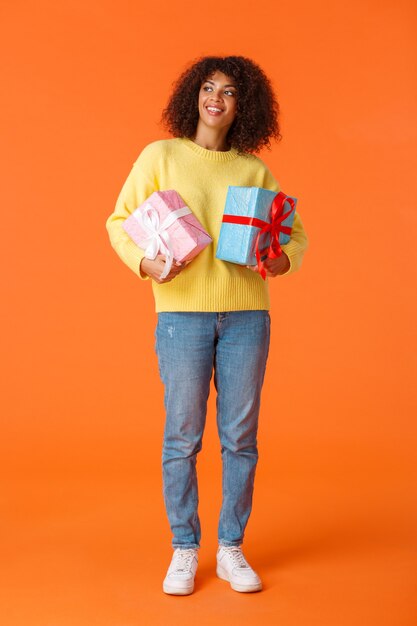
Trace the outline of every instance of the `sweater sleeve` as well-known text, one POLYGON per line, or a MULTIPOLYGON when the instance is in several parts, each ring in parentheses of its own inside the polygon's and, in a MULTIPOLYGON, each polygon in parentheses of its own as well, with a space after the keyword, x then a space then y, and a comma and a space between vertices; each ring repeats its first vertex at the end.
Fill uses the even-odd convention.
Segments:
MULTIPOLYGON (((286 254, 290 262, 290 266, 286 273, 281 274, 282 277, 300 269, 305 251, 308 247, 309 242, 300 217, 299 213, 296 211, 294 215, 294 219, 291 233, 290 240, 287 244, 283 244, 281 248, 286 254)), ((265 187, 277 192, 281 191, 280 185, 277 182, 270 171, 266 167, 265 180, 265 187)))
POLYGON ((144 149, 134 164, 124 184, 118 197, 114 211, 107 219, 106 226, 112 247, 124 263, 139 277, 145 280, 150 278, 140 272, 140 264, 146 252, 136 245, 122 227, 123 223, 135 209, 147 199, 154 191, 158 190, 157 178, 153 168, 156 156, 151 144, 144 149))
POLYGON ((281 245, 281 249, 285 252, 289 259, 290 263, 290 268, 281 276, 283 276, 298 270, 301 266, 302 260, 305 252, 308 247, 308 239, 298 212, 295 212, 290 241, 286 244, 281 245))

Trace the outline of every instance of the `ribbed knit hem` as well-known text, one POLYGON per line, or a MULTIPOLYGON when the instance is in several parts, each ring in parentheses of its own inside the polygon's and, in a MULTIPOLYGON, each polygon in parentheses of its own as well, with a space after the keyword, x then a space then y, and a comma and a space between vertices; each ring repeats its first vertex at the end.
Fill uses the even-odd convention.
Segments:
POLYGON ((243 279, 239 277, 209 277, 197 278, 190 281, 184 281, 179 289, 179 282, 180 276, 176 278, 177 284, 175 289, 170 289, 170 283, 159 285, 152 281, 156 312, 177 312, 181 311, 210 312, 221 312, 243 310, 270 310, 270 304, 269 291, 267 281, 263 281, 256 273, 243 279))
POLYGON ((182 143, 201 157, 212 161, 225 162, 233 160, 237 158, 238 154, 237 150, 233 148, 228 151, 218 151, 206 149, 200 146, 188 138, 184 137, 177 139, 182 143))

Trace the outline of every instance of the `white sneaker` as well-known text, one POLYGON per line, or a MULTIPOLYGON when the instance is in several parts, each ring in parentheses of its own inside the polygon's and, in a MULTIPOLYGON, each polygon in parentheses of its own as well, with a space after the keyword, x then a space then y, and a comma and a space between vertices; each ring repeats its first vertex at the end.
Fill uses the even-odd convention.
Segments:
POLYGON ((262 582, 258 575, 251 567, 246 560, 240 547, 235 546, 229 547, 219 545, 217 553, 217 568, 216 572, 218 577, 229 582, 234 590, 241 592, 252 592, 262 590, 262 582))
POLYGON ((176 548, 173 555, 172 559, 165 578, 163 582, 163 591, 168 594, 181 595, 187 595, 192 593, 194 589, 194 579, 198 564, 198 548, 176 548))

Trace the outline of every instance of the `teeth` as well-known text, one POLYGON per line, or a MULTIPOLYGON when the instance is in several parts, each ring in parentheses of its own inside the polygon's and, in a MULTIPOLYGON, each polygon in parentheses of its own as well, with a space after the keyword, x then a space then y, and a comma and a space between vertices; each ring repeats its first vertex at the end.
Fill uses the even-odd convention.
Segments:
POLYGON ((221 112, 222 110, 218 108, 212 107, 207 107, 208 110, 216 112, 221 112))

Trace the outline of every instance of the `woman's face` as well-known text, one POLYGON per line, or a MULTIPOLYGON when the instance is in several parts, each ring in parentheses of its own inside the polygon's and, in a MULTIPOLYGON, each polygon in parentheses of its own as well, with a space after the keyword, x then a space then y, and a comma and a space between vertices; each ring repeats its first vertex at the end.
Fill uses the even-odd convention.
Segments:
POLYGON ((206 81, 202 83, 199 93, 199 98, 198 102, 200 121, 212 128, 221 129, 229 129, 235 119, 237 104, 237 88, 234 80, 221 72, 217 71, 208 77, 206 81))

